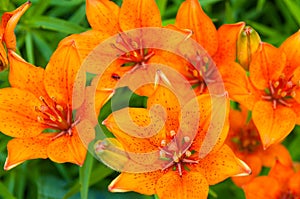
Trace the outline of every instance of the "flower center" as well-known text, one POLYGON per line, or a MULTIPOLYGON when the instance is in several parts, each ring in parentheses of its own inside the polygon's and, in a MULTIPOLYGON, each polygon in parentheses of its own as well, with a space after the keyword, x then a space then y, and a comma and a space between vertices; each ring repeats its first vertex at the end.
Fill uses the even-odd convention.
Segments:
POLYGON ((296 95, 295 89, 299 87, 300 86, 300 82, 299 82, 296 84, 293 83, 291 79, 292 79, 292 75, 290 78, 287 78, 283 75, 281 75, 278 80, 269 82, 269 87, 266 91, 267 96, 263 95, 262 98, 266 100, 272 101, 273 105, 273 109, 276 109, 277 105, 280 104, 290 107, 293 106, 287 101, 290 99, 295 97, 296 95))
POLYGON ((259 135, 253 124, 249 123, 249 124, 239 131, 231 140, 235 145, 240 152, 253 153, 256 151, 261 144, 259 135))
POLYGON ((197 55, 191 60, 188 61, 192 64, 186 66, 186 71, 187 71, 191 74, 192 78, 192 80, 189 80, 190 84, 195 88, 199 88, 200 93, 203 93, 207 86, 207 83, 211 83, 215 82, 213 75, 213 67, 209 66, 213 63, 211 62, 210 62, 208 57, 205 56, 203 57, 197 53, 197 55))
POLYGON ((289 190, 285 192, 283 192, 281 193, 278 199, 297 199, 298 197, 289 190))
POLYGON ((76 126, 79 122, 79 119, 72 122, 72 112, 70 108, 68 107, 64 108, 60 105, 56 103, 55 99, 53 97, 51 103, 47 102, 44 97, 40 96, 40 98, 39 98, 43 103, 44 104, 39 107, 35 106, 35 110, 39 113, 40 113, 37 118, 38 122, 42 123, 50 128, 58 131, 58 134, 51 139, 53 140, 66 134, 70 136, 72 135, 72 128, 76 126))
POLYGON ((171 168, 175 171, 177 170, 180 176, 184 175, 183 174, 183 170, 189 171, 189 169, 187 165, 192 164, 197 164, 200 162, 197 160, 191 159, 192 154, 193 155, 194 151, 190 151, 188 150, 190 147, 192 142, 190 138, 191 137, 185 136, 179 141, 177 137, 174 137, 172 141, 166 147, 166 140, 162 140, 161 144, 162 148, 160 148, 160 159, 166 162, 163 166, 162 171, 169 169, 167 168, 171 168))
POLYGON ((130 72, 134 72, 136 70, 141 67, 145 69, 146 67, 146 62, 155 54, 153 50, 144 48, 143 47, 142 39, 140 37, 138 41, 134 41, 133 39, 128 37, 127 35, 123 33, 119 33, 119 35, 116 42, 117 45, 113 44, 111 44, 111 46, 119 51, 120 51, 119 59, 123 60, 126 62, 122 65, 125 66, 133 66, 133 67, 130 71, 130 72))

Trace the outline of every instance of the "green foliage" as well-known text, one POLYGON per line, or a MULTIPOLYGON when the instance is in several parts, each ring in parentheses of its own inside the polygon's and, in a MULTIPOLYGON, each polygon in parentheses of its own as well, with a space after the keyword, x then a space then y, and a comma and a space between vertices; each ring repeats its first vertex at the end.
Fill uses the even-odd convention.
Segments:
MULTIPOLYGON (((120 194, 108 192, 107 186, 118 174, 105 166, 88 155, 86 162, 80 169, 77 165, 65 164, 57 164, 47 160, 34 160, 28 161, 9 171, 0 170, 0 199, 62 199, 91 199, 95 198, 124 199, 144 199, 157 198, 153 196, 146 196, 135 193, 124 193, 120 194)), ((90 28, 85 14, 85 0, 32 0, 32 6, 21 19, 15 31, 17 38, 18 51, 24 59, 36 65, 45 67, 58 44, 63 38, 71 34, 82 32, 90 28)), ((200 0, 204 10, 213 20, 217 27, 225 23, 232 23, 244 21, 255 29, 261 35, 262 40, 278 46, 289 36, 298 30, 300 26, 300 0, 257 0, 253 1, 245 0, 200 0)), ((242 191, 238 188, 229 179, 224 182, 211 187, 209 199, 244 198, 242 191)), ((177 11, 183 0, 156 0, 161 13, 164 25, 174 23, 177 11)), ((300 152, 299 148, 300 138, 300 130, 298 126, 284 142, 291 153, 294 160, 300 161, 300 152)), ((0 15, 7 11, 12 11, 26 0, 1 0, 0 7, 0 15)), ((0 134, 0 167, 3 168, 7 154, 6 145, 10 138, 0 134)), ((111 113, 111 99, 102 109, 102 113, 99 118, 100 123, 111 113)), ((0 75, 0 88, 9 87, 8 76, 8 71, 2 71, 0 75)), ((140 96, 133 95, 130 106, 145 106, 145 98, 142 104, 136 104, 135 99, 140 96)), ((127 89, 116 91, 115 99, 124 94, 131 94, 127 89)), ((118 108, 124 107, 122 100, 118 100, 118 108)), ((115 0, 119 6, 122 0, 115 0)))

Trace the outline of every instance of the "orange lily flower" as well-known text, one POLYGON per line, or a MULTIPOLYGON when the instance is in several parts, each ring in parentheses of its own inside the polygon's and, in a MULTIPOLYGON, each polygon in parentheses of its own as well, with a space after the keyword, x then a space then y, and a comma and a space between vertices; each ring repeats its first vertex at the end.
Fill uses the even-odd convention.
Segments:
MULTIPOLYGON (((201 45, 202 45, 209 55, 212 56, 216 53, 218 46, 218 42, 217 31, 215 26, 212 21, 205 13, 202 9, 200 4, 198 0, 185 0, 181 5, 177 13, 175 24, 175 26, 169 25, 168 28, 174 29, 188 35, 187 36, 187 39, 191 37, 201 45)), ((206 87, 206 81, 214 81, 214 68, 209 65, 213 64, 208 56, 202 57, 196 56, 187 61, 191 63, 186 63, 175 66, 175 68, 189 80, 191 84, 195 86, 195 90, 199 93, 207 92, 206 87)))
POLYGON ((253 56, 249 68, 250 75, 248 77, 242 67, 235 63, 231 63, 226 67, 220 67, 222 72, 225 85, 231 98, 237 101, 252 111, 253 121, 259 132, 263 146, 265 149, 272 145, 281 142, 292 130, 297 122, 299 124, 299 110, 300 106, 299 101, 299 79, 300 81, 298 62, 296 58, 300 51, 296 50, 293 44, 299 42, 300 32, 298 32, 287 39, 287 42, 282 44, 282 45, 279 49, 267 43, 261 43, 259 48, 253 56), (294 57, 293 57, 287 53, 289 48, 293 53, 294 57))
POLYGON ((11 12, 5 12, 3 15, 1 19, 0 36, 0 72, 8 67, 7 49, 16 50, 16 40, 14 32, 14 30, 18 22, 21 17, 30 6, 32 4, 28 1, 15 10, 11 12))
POLYGON ((249 183, 244 186, 243 189, 245 193, 247 199, 265 198, 266 199, 276 199, 291 198, 296 199, 300 198, 300 172, 295 172, 292 166, 288 166, 284 165, 279 161, 277 161, 274 167, 269 172, 268 176, 261 176, 256 178, 249 183))
MULTIPOLYGON (((115 88, 120 79, 126 74, 132 73, 141 68, 147 71, 147 64, 156 63, 162 64, 170 66, 178 64, 178 57, 158 49, 145 49, 143 40, 148 38, 137 37, 139 38, 129 37, 125 31, 141 28, 150 27, 162 27, 162 23, 160 13, 155 1, 156 0, 138 0, 134 1, 128 0, 124 0, 121 7, 119 7, 113 2, 106 0, 86 0, 86 11, 88 20, 93 30, 104 32, 112 36, 116 36, 116 41, 112 41, 111 47, 118 51, 118 57, 104 72, 101 77, 92 83, 97 86, 95 98, 96 98, 96 110, 112 96, 115 88), (177 60, 176 62, 169 60, 177 60)), ((149 86, 144 86, 143 89, 134 90, 135 92, 141 95, 148 95, 154 91, 154 88, 149 86)), ((133 90, 130 84, 128 86, 133 90)))
MULTIPOLYGON (((69 41, 67 42, 61 42, 59 46, 52 56, 45 70, 42 68, 33 66, 25 61, 12 50, 8 50, 10 66, 9 81, 12 87, 0 89, 0 121, 0 131, 9 136, 14 138, 7 144, 8 154, 4 168, 8 170, 29 159, 43 158, 49 158, 53 161, 58 163, 69 162, 82 165, 85 159, 87 149, 86 148, 79 137, 78 130, 85 130, 86 134, 93 137, 93 126, 84 118, 76 117, 75 119, 72 114, 72 109, 79 109, 83 102, 83 91, 78 87, 79 92, 73 93, 73 88, 79 86, 73 84, 81 63, 80 57, 77 50, 75 41, 69 41), (51 129, 50 133, 45 131, 51 129)), ((85 76, 79 73, 79 77, 82 82, 85 82, 85 76)))
POLYGON ((249 71, 249 65, 251 61, 253 55, 257 50, 261 41, 260 37, 256 31, 250 27, 246 26, 245 22, 241 22, 233 24, 225 24, 220 27, 217 31, 219 44, 218 49, 213 58, 217 64, 225 64, 229 62, 233 62, 237 61, 245 70, 249 71))
POLYGON ((241 186, 249 182, 257 176, 260 172, 263 166, 268 167, 272 167, 278 159, 283 165, 292 166, 292 161, 288 151, 283 145, 279 144, 275 144, 264 151, 257 129, 253 122, 253 120, 247 121, 249 111, 243 107, 241 107, 241 110, 231 110, 229 114, 230 127, 228 136, 226 142, 234 152, 237 156, 239 158, 249 165, 252 171, 252 173, 248 176, 236 177, 232 177, 233 182, 239 186, 241 186))
MULTIPOLYGON (((228 128, 228 117, 226 117, 224 126, 219 123, 213 126, 214 130, 221 129, 221 134, 211 152, 202 158, 199 147, 205 145, 205 137, 211 121, 212 111, 210 95, 202 95, 190 101, 183 109, 181 118, 177 112, 178 104, 174 101, 171 92, 162 90, 160 86, 155 92, 156 96, 148 102, 148 106, 157 103, 161 104, 170 113, 177 115, 177 119, 172 117, 168 117, 164 126, 158 131, 155 130, 162 120, 162 119, 155 120, 151 115, 151 111, 139 108, 132 108, 122 109, 115 112, 106 119, 104 123, 115 136, 120 145, 128 152, 141 154, 156 151, 160 151, 157 155, 156 159, 152 160, 148 158, 134 159, 135 162, 142 165, 149 163, 150 166, 155 165, 157 160, 162 163, 162 167, 153 171, 132 173, 128 172, 122 172, 109 186, 109 190, 113 192, 120 192, 133 191, 148 195, 157 194, 161 199, 174 198, 207 198, 209 186, 217 183, 231 176, 247 174, 251 172, 247 166, 235 156, 229 147, 223 144, 227 134, 228 128), (125 129, 118 125, 119 119, 124 117, 129 112, 132 122, 141 127, 147 127, 148 131, 138 131, 132 128, 125 129), (191 131, 193 124, 197 124, 196 134, 193 138, 188 135, 181 135, 184 130, 191 131), (200 120, 189 118, 192 111, 196 111, 201 116, 200 120), (148 135, 146 138, 136 137, 144 133, 148 135), (199 112, 195 108, 195 103, 199 103, 199 112), (158 132, 156 135, 148 136, 152 131, 158 132), (184 121, 188 123, 182 125, 177 121, 184 121)), ((105 151, 105 144, 98 148, 104 153, 105 151)), ((129 158, 134 158, 134 156, 129 155, 129 158)), ((124 119, 120 122, 125 124, 124 119)), ((160 119, 159 115, 154 111, 160 119)))

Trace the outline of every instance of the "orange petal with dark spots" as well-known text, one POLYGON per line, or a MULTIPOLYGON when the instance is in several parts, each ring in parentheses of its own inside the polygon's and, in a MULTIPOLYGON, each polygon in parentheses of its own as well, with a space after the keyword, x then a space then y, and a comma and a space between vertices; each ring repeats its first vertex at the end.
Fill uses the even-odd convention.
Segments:
POLYGON ((272 102, 264 101, 258 101, 255 105, 252 112, 252 117, 253 121, 257 128, 261 138, 262 143, 265 149, 272 145, 281 141, 291 132, 295 125, 296 119, 296 114, 291 108, 282 106, 283 105, 277 105, 277 109, 273 109, 272 102))
POLYGON ((130 152, 143 153, 158 150, 160 145, 160 140, 165 138, 165 129, 163 125, 164 119, 156 116, 150 112, 146 109, 140 108, 125 108, 114 112, 104 121, 104 125, 112 132, 121 143, 124 147, 124 148, 130 152), (159 122, 156 120, 161 120, 159 122))
POLYGON ((237 53, 237 42, 238 36, 242 30, 245 26, 245 22, 238 22, 240 23, 230 24, 225 24, 220 27, 217 32, 218 36, 218 48, 217 53, 213 56, 213 60, 218 63, 225 63, 229 61, 232 62, 236 61, 237 53))
POLYGON ((281 44, 280 49, 283 50, 287 57, 287 62, 286 66, 284 70, 285 71, 287 75, 292 75, 293 71, 298 67, 300 66, 300 62, 299 58, 300 54, 300 50, 298 47, 300 44, 300 30, 297 31, 297 32, 292 35, 288 38, 281 44))
POLYGON ((204 13, 198 0, 186 0, 186 1, 182 3, 177 13, 175 26, 176 25, 178 27, 182 29, 187 29, 192 30, 193 33, 192 38, 194 38, 198 43, 202 45, 207 52, 211 55, 215 54, 217 50, 218 44, 218 42, 217 31, 211 19, 204 13))
POLYGON ((86 12, 89 23, 94 30, 98 30, 102 32, 108 33, 111 35, 118 33, 119 29, 118 19, 119 11, 119 7, 113 2, 109 0, 87 0, 86 3, 86 12))
POLYGON ((128 173, 124 172, 122 173, 116 178, 112 181, 108 187, 109 191, 114 192, 123 192, 134 191, 143 194, 148 195, 152 195, 156 193, 155 186, 157 181, 163 174, 164 173, 159 170, 158 171, 143 173, 128 173))
POLYGON ((63 39, 59 44, 60 47, 60 45, 64 45, 67 43, 75 41, 76 45, 76 49, 77 49, 79 53, 80 59, 82 61, 92 52, 94 48, 98 46, 104 40, 110 36, 110 34, 106 33, 107 32, 92 30, 91 30, 78 34, 73 34, 63 39))
POLYGON ((37 67, 27 62, 13 51, 9 49, 8 53, 10 65, 9 81, 11 86, 17 88, 24 90, 26 90, 32 93, 38 98, 41 96, 46 97, 47 97, 47 93, 46 91, 43 83, 44 79, 44 69, 40 67, 37 67))
POLYGON ((236 176, 245 176, 250 174, 251 173, 251 169, 243 162, 235 156, 232 150, 226 145, 224 145, 220 150, 214 153, 211 153, 202 159, 200 159, 199 164, 195 165, 195 169, 196 169, 202 173, 208 181, 209 185, 213 185, 222 181, 229 177, 236 176))
POLYGON ((269 82, 272 80, 277 80, 282 74, 284 68, 286 64, 286 57, 284 53, 280 50, 270 44, 266 43, 261 43, 261 45, 253 56, 252 60, 249 67, 250 75, 250 79, 252 83, 257 89, 262 90, 269 87, 269 82))
POLYGON ((42 103, 36 96, 31 93, 27 91, 21 90, 17 88, 4 88, 0 90, 0 131, 9 136, 22 138, 27 137, 33 137, 39 135, 43 130, 48 127, 44 125, 38 121, 38 113, 35 109, 35 107, 41 107, 42 103))
POLYGON ((82 104, 84 99, 85 76, 85 72, 86 71, 80 70, 81 63, 80 56, 76 44, 76 40, 70 40, 60 44, 53 54, 45 70, 45 75, 44 84, 47 91, 50 97, 54 97, 57 103, 62 105, 69 104, 70 108, 78 108, 82 104))
POLYGON ((228 92, 230 98, 233 100, 238 102, 247 108, 247 109, 252 110, 254 105, 256 101, 260 99, 260 95, 253 87, 251 83, 250 83, 245 70, 238 64, 234 62, 228 62, 228 63, 220 65, 218 67, 223 79, 225 87, 228 92))
POLYGON ((160 12, 156 4, 155 0, 124 0, 123 2, 120 10, 119 21, 122 31, 124 31, 137 28, 150 27, 161 27, 162 25, 161 19, 160 12))
POLYGON ((50 141, 51 134, 42 134, 35 137, 29 138, 15 138, 9 141, 7 145, 8 155, 4 167, 5 170, 8 170, 22 163, 27 160, 41 158, 46 159, 44 158, 48 158, 47 151, 47 147, 50 141))
POLYGON ((80 166, 82 166, 84 162, 87 150, 84 145, 80 139, 77 132, 73 130, 71 136, 67 135, 64 135, 51 141, 51 142, 48 147, 47 152, 50 159, 55 162, 59 163, 63 163, 68 162, 76 164, 80 166))
POLYGON ((229 100, 224 96, 216 96, 205 94, 203 94, 192 100, 184 106, 181 112, 181 124, 180 128, 182 132, 188 133, 187 135, 193 139, 192 135, 195 136, 194 143, 193 141, 192 149, 199 152, 200 159, 204 157, 211 152, 218 150, 223 145, 228 133, 229 127, 228 112, 229 114, 229 100))
POLYGON ((147 102, 147 109, 155 108, 156 107, 160 106, 165 111, 166 115, 166 121, 165 125, 167 133, 171 131, 172 130, 177 131, 179 126, 179 114, 181 107, 179 99, 175 92, 163 86, 158 86, 153 95, 149 96, 147 102))
POLYGON ((157 181, 156 190, 157 194, 160 199, 174 199, 172 198, 181 199, 191 199, 189 198, 197 199, 206 199, 208 195, 209 188, 208 183, 203 175, 199 172, 189 172, 185 175, 181 176, 179 176, 177 172, 171 171, 170 171, 165 174, 157 181))
POLYGON ((11 12, 6 12, 2 15, 0 31, 0 37, 4 37, 1 39, 5 42, 6 46, 7 49, 11 49, 15 51, 16 49, 16 38, 14 32, 14 30, 18 22, 21 17, 30 6, 32 2, 28 1, 22 5, 15 10, 11 12))

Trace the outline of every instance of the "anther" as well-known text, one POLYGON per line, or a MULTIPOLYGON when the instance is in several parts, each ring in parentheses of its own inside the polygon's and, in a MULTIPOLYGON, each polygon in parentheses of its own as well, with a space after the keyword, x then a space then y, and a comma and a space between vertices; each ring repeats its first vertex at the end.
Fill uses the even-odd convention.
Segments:
POLYGON ((161 145, 162 147, 166 146, 166 140, 162 140, 161 143, 161 145))
POLYGON ((173 137, 177 134, 176 133, 175 130, 171 130, 170 132, 170 136, 173 137))
POLYGON ((185 143, 189 143, 191 141, 190 137, 186 136, 185 137, 184 135, 183 140, 185 143))
POLYGON ((187 150, 185 153, 186 157, 190 157, 192 155, 191 151, 187 150))
POLYGON ((280 84, 279 81, 275 81, 277 82, 274 82, 273 86, 274 84, 274 88, 277 88, 279 85, 280 84))

